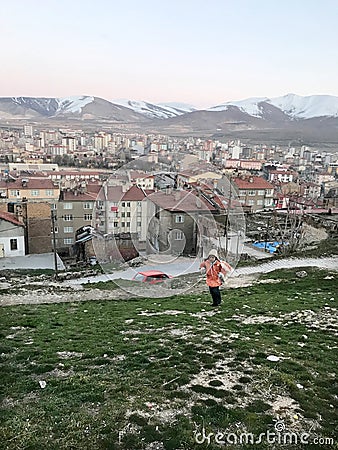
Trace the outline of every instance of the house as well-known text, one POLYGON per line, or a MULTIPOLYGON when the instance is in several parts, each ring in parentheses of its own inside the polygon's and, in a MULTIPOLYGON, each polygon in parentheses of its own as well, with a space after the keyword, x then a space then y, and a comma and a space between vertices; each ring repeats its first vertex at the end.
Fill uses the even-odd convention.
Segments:
POLYGON ((239 201, 245 210, 252 212, 254 212, 268 208, 273 208, 274 204, 273 200, 274 190, 274 186, 262 177, 256 176, 244 176, 232 178, 232 183, 239 198, 239 201))
POLYGON ((273 183, 276 182, 280 182, 285 183, 292 182, 296 179, 296 175, 295 172, 287 170, 270 170, 268 174, 268 181, 273 183))
POLYGON ((158 252, 176 255, 197 255, 199 246, 201 232, 200 228, 200 218, 205 215, 211 217, 216 208, 203 198, 195 195, 191 192, 183 190, 168 190, 168 192, 158 191, 147 197, 148 201, 155 205, 155 212, 148 226, 148 241, 154 252, 158 252))
POLYGON ((15 214, 10 213, 6 212, 0 212, 0 258, 3 257, 25 256, 25 231, 24 224, 18 220, 15 214))
POLYGON ((21 202, 21 200, 25 199, 29 202, 42 202, 46 201, 52 203, 54 203, 58 201, 60 193, 60 189, 52 180, 47 178, 28 177, 16 178, 18 179, 11 178, 10 180, 0 181, 0 198, 8 202, 21 202))
POLYGON ((154 188, 154 175, 153 175, 138 171, 133 171, 133 170, 129 172, 130 179, 132 183, 137 185, 140 188, 153 190, 154 188))

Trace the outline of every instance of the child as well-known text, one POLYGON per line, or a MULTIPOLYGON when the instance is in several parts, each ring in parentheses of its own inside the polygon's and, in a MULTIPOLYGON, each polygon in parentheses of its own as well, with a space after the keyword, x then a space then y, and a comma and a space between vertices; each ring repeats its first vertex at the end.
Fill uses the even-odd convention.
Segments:
POLYGON ((219 306, 221 303, 221 295, 219 287, 224 280, 224 275, 225 275, 232 270, 231 266, 227 263, 219 260, 217 250, 213 249, 209 252, 207 259, 200 264, 200 269, 206 272, 206 282, 209 287, 209 290, 213 301, 212 306, 219 306))

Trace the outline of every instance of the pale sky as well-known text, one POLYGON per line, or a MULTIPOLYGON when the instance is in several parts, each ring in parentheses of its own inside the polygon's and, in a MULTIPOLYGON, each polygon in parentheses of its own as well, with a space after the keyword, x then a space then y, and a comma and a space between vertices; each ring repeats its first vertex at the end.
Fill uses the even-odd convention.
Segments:
POLYGON ((41 97, 66 97, 76 95, 93 95, 110 101, 120 98, 153 102, 185 102, 201 108, 250 97, 276 97, 291 93, 299 95, 328 94, 338 96, 338 0, 0 0, 0 36, 1 40, 0 97, 24 96, 41 97))

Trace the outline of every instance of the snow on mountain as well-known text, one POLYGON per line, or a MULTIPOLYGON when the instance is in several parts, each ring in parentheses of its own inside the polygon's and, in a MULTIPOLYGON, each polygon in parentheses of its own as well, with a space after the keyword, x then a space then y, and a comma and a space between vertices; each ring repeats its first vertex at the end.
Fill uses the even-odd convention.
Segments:
POLYGON ((165 108, 172 109, 182 114, 184 113, 196 111, 198 109, 192 105, 184 103, 174 102, 168 102, 164 103, 160 103, 157 105, 165 108))
POLYGON ((338 117, 338 97, 327 95, 315 95, 303 97, 293 94, 288 94, 284 96, 271 99, 268 102, 277 107, 287 114, 292 117, 306 119, 325 116, 338 117))
POLYGON ((94 97, 86 96, 72 96, 70 97, 59 98, 19 97, 12 97, 12 100, 15 105, 30 109, 39 113, 46 116, 51 117, 56 116, 60 114, 67 113, 72 114, 77 113, 81 113, 82 109, 88 104, 94 101, 94 97))
POLYGON ((252 116, 261 117, 261 109, 259 105, 260 102, 263 102, 269 100, 265 97, 256 97, 238 101, 229 102, 209 108, 208 111, 224 111, 228 110, 229 106, 236 106, 242 111, 252 116))
POLYGON ((181 103, 154 104, 147 102, 141 101, 137 101, 125 99, 119 99, 111 101, 112 103, 118 105, 126 107, 149 118, 156 119, 165 119, 175 117, 183 114, 189 112, 196 110, 193 106, 181 103))
POLYGON ((94 97, 88 96, 70 96, 72 97, 58 98, 55 99, 58 104, 58 109, 56 114, 60 112, 73 113, 77 113, 81 112, 84 107, 88 104, 94 101, 94 97))
POLYGON ((293 94, 288 94, 284 96, 273 98, 262 97, 245 99, 245 100, 229 102, 209 108, 208 111, 226 111, 231 106, 236 106, 242 111, 254 117, 262 117, 262 108, 260 104, 262 102, 270 104, 278 108, 290 117, 295 118, 307 119, 317 117, 329 116, 332 117, 338 117, 338 97, 327 95, 315 95, 304 97, 293 94))

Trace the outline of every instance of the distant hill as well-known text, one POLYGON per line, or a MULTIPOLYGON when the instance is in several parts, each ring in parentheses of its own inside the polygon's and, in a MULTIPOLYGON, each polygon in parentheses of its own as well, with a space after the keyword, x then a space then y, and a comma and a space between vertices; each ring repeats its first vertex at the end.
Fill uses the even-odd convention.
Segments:
POLYGON ((277 98, 262 97, 224 103, 199 111, 195 106, 177 103, 156 104, 131 100, 116 100, 112 102, 97 97, 81 96, 62 98, 9 97, 0 99, 0 124, 19 123, 31 121, 50 124, 75 123, 82 126, 119 125, 132 131, 143 132, 165 133, 175 135, 194 135, 248 139, 263 141, 295 141, 313 143, 322 142, 338 145, 338 97, 327 95, 316 95, 304 97, 290 94, 277 98))

